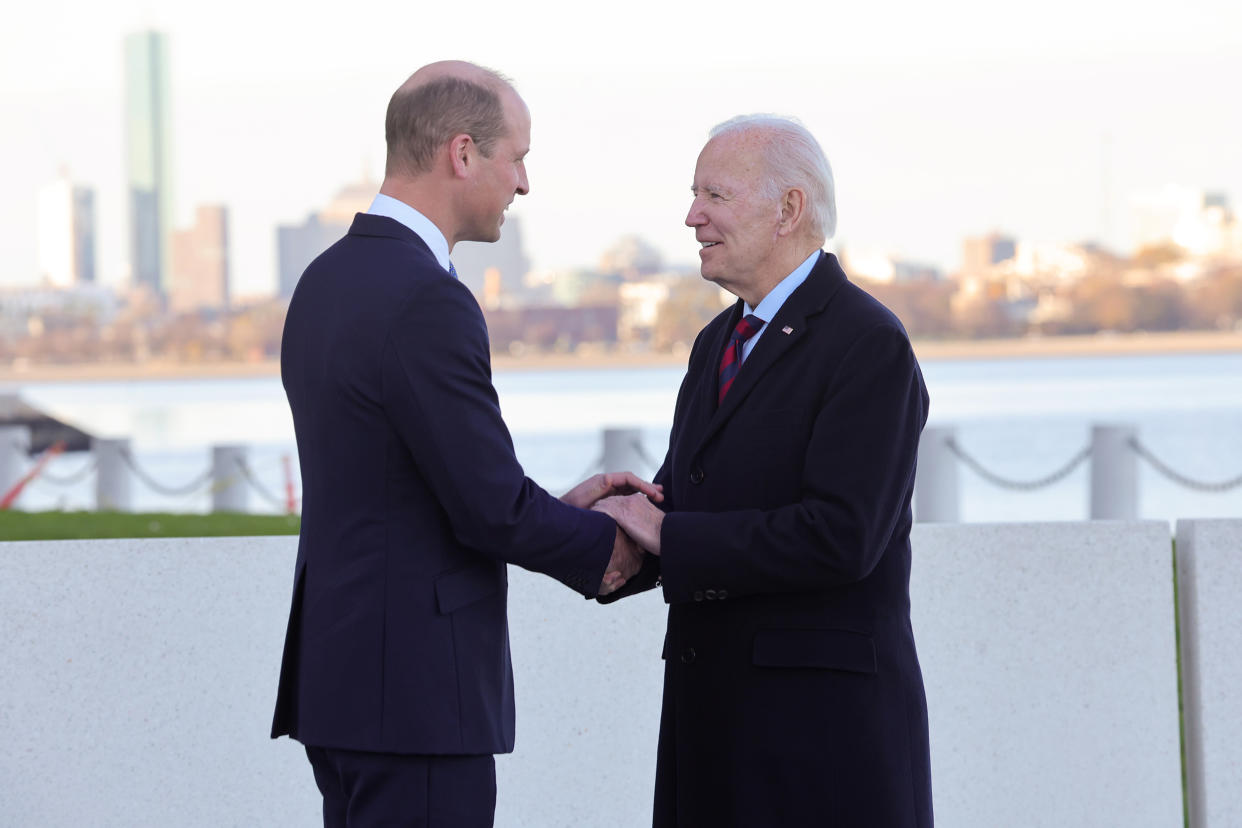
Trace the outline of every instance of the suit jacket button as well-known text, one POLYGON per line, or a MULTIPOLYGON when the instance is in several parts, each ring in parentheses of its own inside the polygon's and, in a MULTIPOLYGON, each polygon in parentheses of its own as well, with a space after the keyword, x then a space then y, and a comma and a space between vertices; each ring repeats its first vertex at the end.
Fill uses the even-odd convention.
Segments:
POLYGON ((715 600, 717 597, 717 591, 710 589, 705 591, 705 596, 707 600, 715 600))
POLYGON ((728 595, 727 590, 722 589, 717 591, 717 595, 716 596, 718 600, 722 600, 726 599, 728 595))
POLYGON ((686 664, 690 664, 694 662, 696 657, 696 652, 692 647, 688 647, 681 653, 681 661, 686 664))
POLYGON ((689 478, 691 483, 696 485, 701 483, 704 478, 704 472, 700 467, 696 467, 691 470, 689 478))
POLYGON ((696 602, 700 602, 704 600, 704 593, 700 590, 695 590, 693 597, 696 602))

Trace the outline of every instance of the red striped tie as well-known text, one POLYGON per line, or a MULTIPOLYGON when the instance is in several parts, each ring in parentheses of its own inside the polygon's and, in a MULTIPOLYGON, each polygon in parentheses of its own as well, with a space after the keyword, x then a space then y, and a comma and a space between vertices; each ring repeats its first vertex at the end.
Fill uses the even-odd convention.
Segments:
POLYGON ((763 327, 766 322, 751 313, 740 320, 734 330, 722 356, 719 369, 718 400, 718 405, 722 402, 736 377, 742 363, 742 355, 745 342, 763 327))

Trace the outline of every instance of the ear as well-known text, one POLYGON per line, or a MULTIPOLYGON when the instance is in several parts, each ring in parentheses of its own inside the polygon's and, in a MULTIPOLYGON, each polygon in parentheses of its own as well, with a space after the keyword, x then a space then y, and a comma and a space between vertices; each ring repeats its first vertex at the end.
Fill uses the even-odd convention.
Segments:
POLYGON ((450 160, 454 176, 458 178, 464 178, 468 177, 472 167, 475 163, 475 154, 477 149, 470 135, 463 133, 453 137, 448 144, 450 160))
POLYGON ((806 210, 806 194, 800 189, 794 188, 786 191, 780 202, 781 213, 778 234, 783 236, 792 234, 800 225, 806 210))

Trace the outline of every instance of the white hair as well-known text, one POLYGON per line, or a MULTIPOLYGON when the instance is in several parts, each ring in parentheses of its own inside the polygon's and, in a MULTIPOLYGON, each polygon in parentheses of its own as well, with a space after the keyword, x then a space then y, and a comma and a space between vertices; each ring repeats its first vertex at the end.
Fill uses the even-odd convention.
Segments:
POLYGON ((801 122, 793 118, 769 114, 752 114, 734 117, 713 127, 709 134, 711 138, 751 131, 767 132, 773 139, 764 143, 763 153, 766 167, 764 177, 765 193, 772 198, 777 198, 790 189, 799 189, 806 193, 810 225, 827 240, 835 234, 836 212, 833 172, 821 146, 801 122))

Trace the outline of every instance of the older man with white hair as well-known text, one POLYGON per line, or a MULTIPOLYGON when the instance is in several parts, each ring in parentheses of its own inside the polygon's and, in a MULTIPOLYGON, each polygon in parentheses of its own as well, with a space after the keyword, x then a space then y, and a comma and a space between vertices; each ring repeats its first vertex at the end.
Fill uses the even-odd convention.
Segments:
POLYGON ((815 137, 796 121, 768 116, 745 116, 717 126, 697 160, 687 221, 700 245, 701 275, 739 297, 698 335, 678 397, 668 453, 654 481, 664 485, 664 501, 656 506, 641 494, 603 500, 595 508, 606 511, 649 552, 641 572, 604 602, 658 586, 669 606, 654 815, 655 828, 845 826, 864 828, 927 828, 932 822, 927 706, 910 620, 911 504, 919 435, 927 417, 928 395, 905 330, 893 313, 848 280, 834 256, 820 249, 835 230, 834 179, 815 137))

